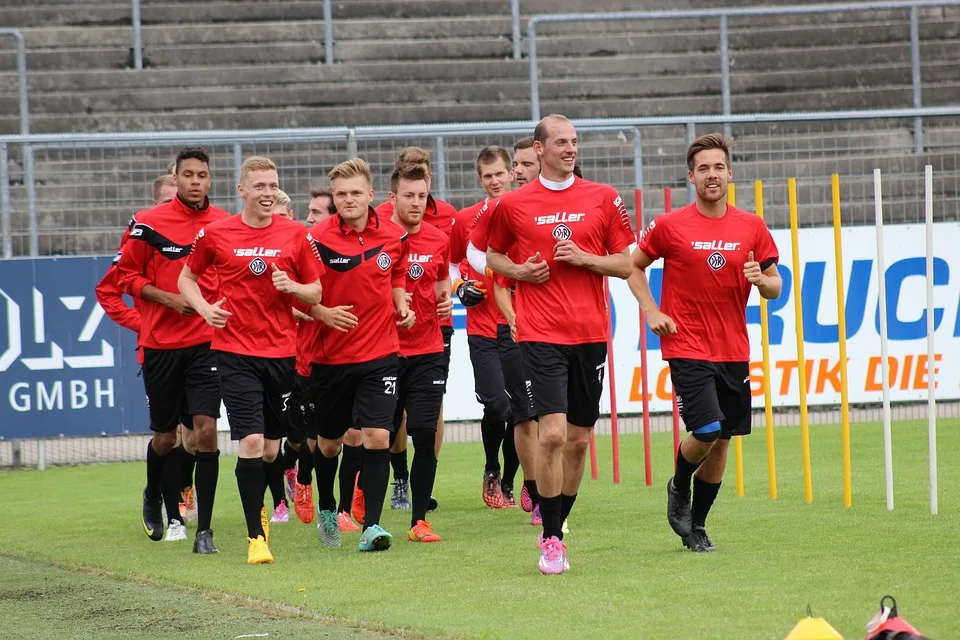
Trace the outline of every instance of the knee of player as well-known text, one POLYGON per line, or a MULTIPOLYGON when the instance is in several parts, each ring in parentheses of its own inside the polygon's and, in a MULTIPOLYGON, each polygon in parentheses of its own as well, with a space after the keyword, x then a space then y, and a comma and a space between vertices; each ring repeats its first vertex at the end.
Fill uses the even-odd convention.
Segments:
POLYGON ((499 421, 508 422, 512 419, 512 415, 509 397, 505 392, 494 397, 485 407, 485 412, 493 418, 499 421))
POLYGON ((563 429, 553 428, 541 428, 539 437, 539 441, 541 448, 554 449, 559 449, 563 447, 566 441, 566 437, 563 429))
POLYGON ((697 428, 692 431, 692 434, 695 439, 701 442, 708 443, 713 443, 719 440, 721 433, 721 426, 719 421, 714 421, 697 428))
POLYGON ((412 438, 415 449, 415 455, 427 455, 435 458, 436 432, 428 429, 422 429, 412 434, 412 438))
POLYGON ((389 449, 390 445, 390 433, 387 429, 373 428, 362 428, 362 442, 365 449, 374 450, 385 449, 389 449))
POLYGON ((176 432, 175 430, 168 433, 154 433, 152 440, 152 447, 156 453, 162 456, 168 455, 176 445, 176 432))
POLYGON ((361 446, 363 442, 361 430, 352 428, 347 430, 343 439, 343 443, 348 446, 361 446))
POLYGON ((566 436, 566 446, 579 454, 583 455, 589 445, 590 437, 590 431, 585 429, 568 429, 566 436))
POLYGON ((333 458, 340 454, 339 453, 341 448, 341 442, 334 440, 329 440, 321 438, 316 442, 322 455, 327 458, 333 458))

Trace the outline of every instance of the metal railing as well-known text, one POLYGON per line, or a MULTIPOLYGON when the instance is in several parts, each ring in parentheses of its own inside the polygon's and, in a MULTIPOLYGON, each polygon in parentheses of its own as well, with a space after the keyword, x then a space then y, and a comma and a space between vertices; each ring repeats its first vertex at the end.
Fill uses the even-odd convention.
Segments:
MULTIPOLYGON (((773 16, 909 9, 910 13, 911 77, 913 93, 913 106, 916 110, 922 107, 919 37, 917 9, 931 7, 960 6, 960 0, 901 0, 847 3, 738 8, 726 8, 707 10, 673 10, 640 12, 556 14, 543 14, 532 16, 528 21, 527 31, 531 104, 531 119, 537 122, 541 117, 537 55, 537 42, 536 27, 541 24, 579 22, 639 21, 651 20, 711 18, 719 18, 719 41, 722 113, 725 117, 731 115, 730 71, 728 33, 728 18, 773 16)), ((915 122, 916 152, 921 152, 923 148, 922 119, 918 118, 915 122)))
MULTIPOLYGON (((412 143, 433 152, 436 196, 460 206, 480 197, 473 164, 478 150, 493 143, 510 149, 517 138, 531 134, 534 121, 512 121, 430 125, 345 127, 228 131, 41 134, 0 136, 0 203, 3 257, 51 255, 105 254, 114 249, 115 231, 128 215, 145 204, 142 188, 156 176, 182 145, 205 144, 215 159, 213 201, 234 205, 240 164, 245 154, 273 155, 280 165, 284 188, 295 197, 308 192, 335 162, 359 155, 372 163, 377 193, 384 193, 397 150, 412 143), (28 178, 26 162, 38 157, 39 179, 28 178), (23 175, 16 173, 19 159, 24 159, 23 175), (85 240, 96 234, 97 242, 85 240)), ((657 191, 670 186, 676 204, 690 197, 682 153, 701 128, 731 123, 743 137, 735 151, 757 177, 774 177, 796 170, 802 178, 823 175, 825 163, 844 176, 863 176, 865 159, 876 156, 895 160, 905 176, 912 165, 936 155, 955 163, 960 147, 956 142, 960 121, 960 106, 914 109, 684 116, 574 120, 581 135, 580 162, 588 176, 627 191, 642 187, 651 206, 659 206, 657 191), (929 153, 914 154, 910 123, 921 117, 941 122, 929 153)), ((944 191, 960 210, 960 175, 947 173, 943 177, 954 181, 944 191)), ((847 221, 865 224, 859 212, 847 221)), ((810 215, 825 217, 826 213, 813 208, 810 215)), ((777 210, 771 209, 771 222, 777 224, 777 210)), ((738 170, 739 180, 751 175, 738 170)), ((908 200, 899 205, 906 212, 908 200)))

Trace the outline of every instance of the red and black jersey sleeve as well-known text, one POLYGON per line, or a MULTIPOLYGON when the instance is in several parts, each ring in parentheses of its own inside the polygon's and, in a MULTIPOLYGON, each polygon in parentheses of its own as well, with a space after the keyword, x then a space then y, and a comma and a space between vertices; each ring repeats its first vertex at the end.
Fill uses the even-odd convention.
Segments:
POLYGON ((206 229, 201 229, 194 241, 192 250, 185 264, 195 276, 201 276, 214 262, 216 255, 216 241, 207 233, 206 229))
POLYGON ((630 246, 634 240, 634 236, 629 214, 622 197, 611 187, 609 193, 604 195, 604 209, 607 216, 604 241, 608 253, 612 255, 619 253, 630 246))

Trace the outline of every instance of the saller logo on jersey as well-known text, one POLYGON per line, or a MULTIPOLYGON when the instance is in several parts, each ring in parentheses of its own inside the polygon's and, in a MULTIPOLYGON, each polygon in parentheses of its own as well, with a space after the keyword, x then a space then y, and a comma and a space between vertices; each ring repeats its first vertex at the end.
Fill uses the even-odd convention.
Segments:
POLYGON ((267 263, 261 258, 257 257, 249 263, 249 268, 254 274, 258 276, 263 274, 268 268, 267 263))
POLYGON ((550 215, 538 216, 535 219, 537 225, 546 225, 560 223, 569 223, 580 222, 584 220, 586 213, 576 213, 558 212, 550 215))
POLYGON ((385 253, 380 253, 376 261, 378 266, 385 272, 390 266, 392 262, 390 256, 385 253))
POLYGON ((552 236, 559 241, 568 240, 572 237, 572 232, 570 228, 564 224, 559 224, 554 230, 552 236))
POLYGON ((415 280, 420 278, 424 274, 424 270, 422 266, 418 263, 413 263, 408 270, 409 276, 415 280))
POLYGON ((736 250, 740 247, 741 243, 737 242, 725 242, 721 240, 715 240, 711 241, 692 241, 691 244, 694 250, 727 251, 732 251, 736 250))
POLYGON ((709 265, 714 271, 718 271, 725 266, 726 262, 725 258, 722 254, 718 252, 714 252, 708 257, 707 261, 709 265))
POLYGON ((281 249, 269 249, 262 247, 255 247, 253 248, 235 248, 234 252, 237 257, 277 257, 281 254, 281 249))
POLYGON ((432 260, 433 254, 419 254, 413 253, 408 255, 408 262, 429 262, 432 260))

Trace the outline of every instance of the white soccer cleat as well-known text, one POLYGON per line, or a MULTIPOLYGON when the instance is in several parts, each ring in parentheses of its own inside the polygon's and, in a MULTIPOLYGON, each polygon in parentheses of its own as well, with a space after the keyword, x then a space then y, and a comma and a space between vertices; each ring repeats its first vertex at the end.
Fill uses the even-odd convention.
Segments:
POLYGON ((167 541, 179 541, 187 539, 187 531, 185 525, 175 520, 170 520, 164 540, 167 541))

